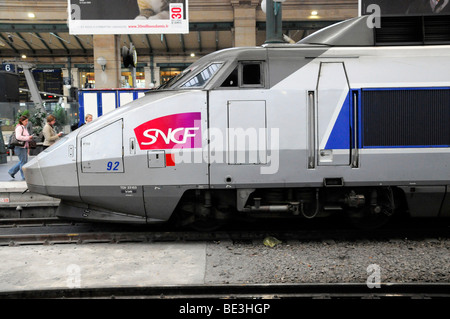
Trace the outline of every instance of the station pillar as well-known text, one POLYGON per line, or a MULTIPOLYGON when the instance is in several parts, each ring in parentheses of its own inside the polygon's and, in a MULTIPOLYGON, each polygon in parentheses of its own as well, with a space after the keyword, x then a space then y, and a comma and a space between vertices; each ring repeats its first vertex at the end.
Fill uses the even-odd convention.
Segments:
POLYGON ((93 35, 94 57, 95 87, 96 88, 120 88, 121 65, 120 42, 120 35, 93 35), (103 60, 106 64, 102 66, 102 65, 98 63, 100 57, 105 58, 103 60))
POLYGON ((243 1, 239 0, 232 0, 231 3, 233 7, 234 15, 234 47, 252 46, 256 46, 256 9, 259 4, 260 0, 243 1))

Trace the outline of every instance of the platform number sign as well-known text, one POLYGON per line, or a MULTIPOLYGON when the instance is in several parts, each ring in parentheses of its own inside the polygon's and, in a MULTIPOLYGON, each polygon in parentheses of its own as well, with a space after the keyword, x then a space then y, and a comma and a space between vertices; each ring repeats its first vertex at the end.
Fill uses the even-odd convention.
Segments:
POLYGON ((183 4, 181 3, 171 3, 169 9, 170 16, 170 20, 172 25, 181 25, 183 18, 184 13, 183 10, 183 4))
POLYGON ((7 72, 15 72, 15 65, 13 64, 5 63, 2 65, 2 69, 7 72))

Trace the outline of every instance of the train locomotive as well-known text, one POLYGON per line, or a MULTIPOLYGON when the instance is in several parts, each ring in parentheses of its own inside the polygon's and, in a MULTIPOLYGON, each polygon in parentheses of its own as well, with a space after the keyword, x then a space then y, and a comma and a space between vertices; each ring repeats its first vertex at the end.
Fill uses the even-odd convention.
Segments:
MULTIPOLYGON (((367 15, 338 23, 315 33, 295 44, 269 44, 259 47, 231 48, 212 53, 200 59, 159 89, 148 92, 146 96, 106 114, 66 136, 26 164, 24 171, 29 191, 62 199, 57 211, 58 217, 75 220, 126 223, 149 223, 164 222, 177 215, 184 224, 200 225, 229 220, 234 216, 311 218, 343 213, 364 225, 381 225, 397 211, 404 209, 413 217, 446 217, 450 214, 450 45, 438 37, 421 38, 418 45, 410 37, 394 36, 386 29, 375 30, 369 26, 367 15)), ((449 17, 421 17, 422 23, 428 23, 422 30, 443 30, 433 27, 443 21, 448 25, 449 17)), ((382 23, 396 27, 396 20, 386 19, 382 23)))

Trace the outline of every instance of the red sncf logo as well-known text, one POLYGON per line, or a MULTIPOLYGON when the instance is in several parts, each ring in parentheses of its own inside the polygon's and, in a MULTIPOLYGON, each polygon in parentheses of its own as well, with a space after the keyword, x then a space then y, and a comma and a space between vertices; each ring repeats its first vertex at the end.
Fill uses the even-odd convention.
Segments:
POLYGON ((190 113, 184 113, 174 114, 154 119, 144 123, 134 129, 135 134, 140 148, 142 150, 159 149, 164 150, 176 148, 202 148, 201 137, 201 112, 192 112, 190 113))

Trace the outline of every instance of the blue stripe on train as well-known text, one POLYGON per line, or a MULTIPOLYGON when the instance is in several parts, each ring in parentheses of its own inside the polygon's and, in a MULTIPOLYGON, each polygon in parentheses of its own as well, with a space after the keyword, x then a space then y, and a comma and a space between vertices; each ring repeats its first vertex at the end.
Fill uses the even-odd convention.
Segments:
POLYGON ((350 92, 349 92, 342 106, 331 133, 326 144, 325 149, 349 149, 350 147, 350 112, 350 92))

